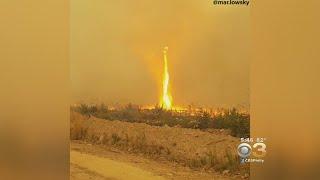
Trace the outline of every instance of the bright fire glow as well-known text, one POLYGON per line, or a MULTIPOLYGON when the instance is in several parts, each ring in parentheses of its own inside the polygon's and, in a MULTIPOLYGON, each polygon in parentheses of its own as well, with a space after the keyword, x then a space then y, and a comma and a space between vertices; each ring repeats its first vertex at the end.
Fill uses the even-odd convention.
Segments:
POLYGON ((165 47, 163 52, 164 54, 164 70, 162 80, 162 95, 160 105, 165 109, 171 109, 172 107, 172 99, 171 94, 169 90, 169 77, 168 66, 168 62, 167 55, 168 47, 165 47))

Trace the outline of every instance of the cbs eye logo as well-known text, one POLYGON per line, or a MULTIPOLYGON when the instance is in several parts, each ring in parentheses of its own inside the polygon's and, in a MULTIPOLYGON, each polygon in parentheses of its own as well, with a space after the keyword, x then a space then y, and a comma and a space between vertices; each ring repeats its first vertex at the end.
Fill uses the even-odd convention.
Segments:
POLYGON ((255 143, 252 147, 247 143, 242 143, 237 147, 238 155, 242 158, 246 158, 250 156, 251 154, 252 153, 254 157, 261 158, 265 157, 266 153, 266 145, 263 143, 255 143))

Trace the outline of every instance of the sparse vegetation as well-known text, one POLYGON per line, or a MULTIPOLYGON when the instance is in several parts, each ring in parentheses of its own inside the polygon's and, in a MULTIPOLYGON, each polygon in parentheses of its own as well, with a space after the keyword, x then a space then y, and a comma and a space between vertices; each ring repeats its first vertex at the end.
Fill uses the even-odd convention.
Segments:
POLYGON ((214 128, 221 129, 230 129, 232 133, 233 136, 238 137, 249 137, 250 135, 250 115, 248 114, 242 114, 238 112, 237 111, 234 107, 233 109, 229 110, 225 110, 223 115, 221 114, 218 115, 214 117, 213 126, 214 128))
POLYGON ((81 115, 73 114, 71 116, 71 121, 69 122, 73 122, 70 126, 70 138, 73 140, 82 140, 86 138, 88 134, 88 128, 80 121, 77 119, 82 119, 81 115))
POLYGON ((186 128, 199 129, 203 130, 212 129, 227 129, 231 130, 231 135, 237 137, 250 137, 250 116, 251 115, 239 112, 236 108, 228 109, 223 109, 217 114, 213 115, 208 112, 204 110, 199 110, 196 114, 192 114, 187 111, 183 112, 171 111, 165 110, 159 107, 155 107, 154 109, 141 109, 138 105, 129 104, 123 108, 109 110, 107 106, 103 104, 99 105, 91 105, 81 104, 80 106, 72 108, 73 110, 87 116, 91 115, 100 118, 108 120, 117 120, 129 122, 133 122, 144 123, 155 126, 168 126, 172 127, 176 126, 186 128))
MULTIPOLYGON (((221 172, 226 171, 232 173, 239 172, 243 174, 249 172, 249 167, 247 166, 240 165, 235 149, 238 142, 236 138, 229 136, 221 135, 217 135, 195 129, 187 129, 172 127, 166 127, 160 128, 157 126, 151 126, 141 123, 134 123, 122 122, 117 120, 111 121, 105 121, 93 118, 92 119, 75 112, 71 112, 71 134, 70 136, 72 140, 79 140, 98 145, 107 146, 111 146, 132 153, 137 153, 154 159, 163 158, 176 163, 187 166, 194 169, 200 169, 213 170, 221 172)), ((212 122, 209 115, 204 115, 202 121, 198 129, 205 127, 212 122)), ((161 113, 171 113, 169 112, 161 111, 161 113)))

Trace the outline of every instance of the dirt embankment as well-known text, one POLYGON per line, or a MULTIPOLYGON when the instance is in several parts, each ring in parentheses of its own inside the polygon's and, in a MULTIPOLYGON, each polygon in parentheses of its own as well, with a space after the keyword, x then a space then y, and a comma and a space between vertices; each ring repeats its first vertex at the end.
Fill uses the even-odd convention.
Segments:
POLYGON ((217 171, 230 174, 249 174, 249 167, 240 165, 236 152, 236 148, 239 142, 238 138, 220 133, 216 133, 204 132, 200 130, 175 127, 162 127, 152 126, 141 123, 132 123, 117 121, 111 121, 99 119, 92 117, 85 117, 77 113, 71 112, 71 138, 74 140, 80 140, 99 145, 116 147, 117 148, 132 153, 138 153, 151 158, 165 160, 196 169, 200 169, 208 171, 217 171))
POLYGON ((157 160, 157 161, 144 157, 144 155, 139 155, 119 150, 117 148, 100 145, 95 145, 81 141, 72 141, 70 148, 70 180, 85 180, 89 179, 106 180, 119 180, 150 179, 157 179, 186 180, 222 180, 241 179, 245 179, 245 176, 228 174, 222 174, 215 172, 201 171, 197 170, 164 160, 157 160))

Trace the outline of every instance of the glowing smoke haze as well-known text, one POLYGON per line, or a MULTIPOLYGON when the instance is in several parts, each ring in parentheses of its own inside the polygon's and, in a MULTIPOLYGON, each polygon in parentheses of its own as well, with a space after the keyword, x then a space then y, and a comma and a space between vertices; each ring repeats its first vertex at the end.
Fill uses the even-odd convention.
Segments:
POLYGON ((115 104, 125 104, 130 103, 142 105, 162 105, 164 60, 163 47, 168 46, 169 48, 167 65, 170 77, 168 85, 168 93, 172 96, 171 107, 182 106, 192 104, 203 106, 219 106, 223 105, 230 106, 249 102, 250 29, 250 8, 234 7, 212 7, 212 1, 196 1, 192 0, 176 1, 169 0, 155 1, 146 0, 136 1, 101 1, 71 0, 71 34, 70 45, 72 93, 72 101, 76 103, 81 102, 115 104))

